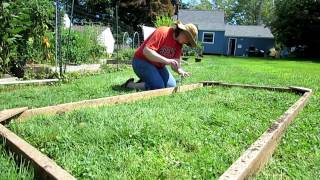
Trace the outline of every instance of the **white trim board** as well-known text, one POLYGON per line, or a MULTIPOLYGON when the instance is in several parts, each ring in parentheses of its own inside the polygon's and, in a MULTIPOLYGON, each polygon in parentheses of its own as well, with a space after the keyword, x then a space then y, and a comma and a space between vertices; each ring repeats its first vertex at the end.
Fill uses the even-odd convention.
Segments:
POLYGON ((215 32, 203 32, 202 35, 202 43, 207 44, 214 44, 215 40, 215 32), (212 42, 204 42, 204 35, 205 33, 210 34, 208 33, 212 34, 213 37, 212 42))
POLYGON ((237 55, 236 54, 237 46, 237 38, 229 38, 228 41, 227 47, 228 46, 227 56, 228 55, 230 55, 229 51, 230 53, 230 49, 229 48, 230 48, 229 43, 230 45, 230 40, 233 39, 235 39, 235 50, 233 56, 237 55))

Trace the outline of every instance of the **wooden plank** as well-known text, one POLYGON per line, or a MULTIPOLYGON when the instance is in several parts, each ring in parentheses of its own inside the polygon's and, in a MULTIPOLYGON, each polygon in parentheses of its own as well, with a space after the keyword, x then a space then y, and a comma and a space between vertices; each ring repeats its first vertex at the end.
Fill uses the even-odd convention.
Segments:
POLYGON ((4 110, 0 112, 0 123, 3 122, 4 122, 13 117, 18 115, 19 114, 20 114, 28 109, 28 107, 22 107, 24 108, 19 108, 4 110))
POLYGON ((131 65, 132 63, 132 61, 130 60, 118 60, 120 61, 113 59, 109 59, 105 61, 105 64, 122 64, 131 65))
POLYGON ((2 125, 0 123, 0 135, 3 139, 10 151, 15 153, 18 157, 23 159, 30 163, 34 168, 35 170, 35 174, 38 179, 50 179, 69 180, 76 179, 66 171, 56 164, 55 162, 39 151, 34 147, 12 132, 2 125))
POLYGON ((290 86, 288 87, 298 92, 304 94, 302 93, 308 92, 312 92, 312 90, 308 88, 302 87, 292 86, 290 86))
POLYGON ((58 105, 39 108, 34 109, 30 109, 21 114, 18 118, 18 122, 26 118, 36 115, 42 115, 59 114, 81 108, 90 107, 97 107, 106 105, 110 105, 131 102, 143 99, 148 99, 152 97, 154 97, 168 95, 179 92, 183 92, 199 88, 204 86, 200 83, 195 83, 197 84, 193 84, 181 86, 174 88, 167 88, 163 89, 146 91, 128 94, 116 96, 102 98, 90 100, 86 100, 82 101, 63 104, 58 105))
POLYGON ((19 81, 4 82, 0 82, 0 85, 10 85, 25 84, 40 84, 53 82, 57 82, 60 80, 58 79, 44 79, 42 80, 35 80, 19 81))
POLYGON ((272 125, 268 130, 261 135, 259 139, 255 142, 242 154, 240 158, 229 167, 227 171, 225 171, 223 175, 219 177, 220 180, 233 179, 244 179, 248 178, 252 175, 259 171, 267 162, 271 156, 284 133, 289 125, 297 115, 301 111, 308 101, 308 100, 312 94, 312 90, 311 92, 307 92, 293 105, 281 116, 272 125))
POLYGON ((241 84, 235 84, 222 82, 216 81, 204 81, 202 82, 204 86, 218 86, 235 87, 247 88, 258 89, 262 89, 275 91, 286 92, 292 92, 292 88, 283 87, 279 87, 265 86, 259 85, 241 84))

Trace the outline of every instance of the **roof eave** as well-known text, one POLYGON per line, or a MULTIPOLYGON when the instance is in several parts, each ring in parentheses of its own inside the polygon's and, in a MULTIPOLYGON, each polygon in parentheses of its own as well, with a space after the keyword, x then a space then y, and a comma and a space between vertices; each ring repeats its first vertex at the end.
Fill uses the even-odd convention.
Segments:
POLYGON ((261 37, 255 36, 239 36, 225 35, 227 37, 232 37, 245 38, 257 38, 270 39, 274 39, 274 37, 267 37, 259 36, 261 37))

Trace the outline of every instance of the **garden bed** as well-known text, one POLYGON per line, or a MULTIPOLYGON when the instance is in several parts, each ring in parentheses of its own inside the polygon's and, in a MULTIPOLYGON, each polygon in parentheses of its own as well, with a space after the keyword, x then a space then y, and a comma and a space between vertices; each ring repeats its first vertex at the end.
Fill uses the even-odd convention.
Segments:
POLYGON ((53 159, 60 165, 78 178, 100 178, 104 177, 125 178, 141 178, 146 176, 155 178, 196 177, 208 178, 220 176, 274 121, 278 117, 291 105, 298 99, 298 95, 261 90, 251 90, 235 88, 209 87, 189 92, 163 97, 158 97, 151 100, 145 100, 134 103, 107 107, 83 109, 57 116, 46 117, 42 116, 34 117, 22 123, 13 123, 9 126, 15 132, 53 159))

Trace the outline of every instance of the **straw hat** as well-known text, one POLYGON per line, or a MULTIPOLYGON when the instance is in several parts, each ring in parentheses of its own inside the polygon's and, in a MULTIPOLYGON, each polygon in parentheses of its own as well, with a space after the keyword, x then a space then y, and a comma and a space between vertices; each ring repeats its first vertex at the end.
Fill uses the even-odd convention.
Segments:
POLYGON ((196 47, 197 38, 198 34, 198 30, 196 26, 195 25, 191 23, 185 24, 185 25, 180 22, 181 21, 176 21, 175 24, 175 28, 178 28, 184 31, 184 33, 185 31, 188 37, 189 41, 189 42, 192 47, 196 47))

